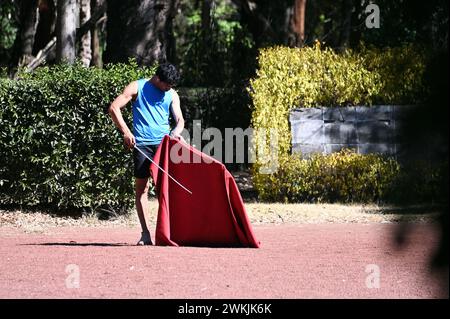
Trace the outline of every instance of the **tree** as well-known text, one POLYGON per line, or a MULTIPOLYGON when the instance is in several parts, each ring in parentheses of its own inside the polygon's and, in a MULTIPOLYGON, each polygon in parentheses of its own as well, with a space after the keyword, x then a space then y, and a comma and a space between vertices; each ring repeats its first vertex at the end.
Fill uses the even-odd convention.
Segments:
POLYGON ((9 62, 11 58, 12 50, 15 41, 19 24, 19 9, 16 1, 12 0, 2 0, 0 3, 0 60, 0 66, 7 66, 5 62, 9 62))
POLYGON ((22 66, 27 64, 31 61, 38 17, 38 0, 30 0, 28 1, 21 1, 19 9, 19 21, 20 21, 18 33, 15 40, 14 45, 12 61, 11 66, 13 70, 18 66, 22 66))
POLYGON ((241 17, 241 24, 245 26, 251 33, 255 42, 255 46, 258 48, 262 47, 268 44, 284 44, 287 40, 286 32, 287 28, 286 17, 289 13, 286 3, 292 1, 282 0, 275 2, 266 0, 257 2, 246 0, 232 0, 238 6, 241 17))
POLYGON ((176 14, 179 0, 132 0, 128 1, 110 0, 108 3, 107 16, 107 30, 106 51, 104 57, 105 63, 125 62, 131 57, 135 57, 139 65, 150 65, 156 62, 166 61, 173 56, 173 46, 172 21, 176 14))
POLYGON ((253 59, 249 62, 248 56, 254 57, 257 53, 247 54, 253 45, 250 33, 240 26, 238 7, 230 0, 217 0, 201 1, 181 0, 180 5, 180 12, 174 21, 174 31, 177 41, 177 63, 184 75, 182 85, 190 86, 219 87, 234 85, 242 79, 248 79, 255 69, 253 59))
POLYGON ((350 43, 352 20, 353 0, 343 0, 342 5, 342 12, 341 29, 339 41, 339 48, 344 49, 348 47, 350 43))
MULTIPOLYGON (((80 58, 83 65, 87 67, 89 66, 92 58, 91 41, 91 32, 87 31, 81 38, 79 50, 78 55, 80 58)), ((91 11, 90 0, 80 0, 80 24, 84 24, 90 19, 91 15, 91 11)))
POLYGON ((55 29, 56 23, 56 7, 55 0, 39 0, 38 8, 39 10, 39 19, 36 30, 33 49, 33 56, 37 55, 39 51, 46 47, 47 44, 51 41, 54 36, 55 29))
POLYGON ((98 67, 102 67, 102 63, 100 39, 100 29, 101 29, 100 25, 105 25, 98 20, 104 21, 106 17, 105 12, 106 14, 106 0, 91 0, 91 6, 93 13, 94 11, 93 17, 96 22, 92 25, 90 29, 91 33, 91 43, 92 57, 91 64, 98 67), (97 12, 99 12, 98 16, 96 19, 95 14, 97 12))
POLYGON ((205 47, 209 46, 210 44, 212 32, 212 25, 214 17, 212 16, 214 11, 215 1, 213 0, 205 0, 202 2, 201 13, 201 27, 202 39, 205 47))
POLYGON ((58 0, 57 5, 57 24, 56 31, 57 35, 56 48, 56 54, 57 62, 63 62, 63 61, 71 63, 75 62, 75 51, 76 29, 76 13, 77 5, 76 0, 58 0))
POLYGON ((305 38, 305 18, 306 4, 306 0, 295 0, 295 3, 293 11, 293 16, 291 19, 291 25, 293 33, 293 38, 289 44, 292 46, 303 46, 305 38))

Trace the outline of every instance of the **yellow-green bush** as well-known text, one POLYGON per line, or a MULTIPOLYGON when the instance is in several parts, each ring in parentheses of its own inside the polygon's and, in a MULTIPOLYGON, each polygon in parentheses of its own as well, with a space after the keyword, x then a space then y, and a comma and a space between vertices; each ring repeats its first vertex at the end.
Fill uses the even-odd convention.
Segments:
POLYGON ((420 101, 423 90, 422 76, 426 66, 425 58, 426 54, 424 50, 410 45, 400 47, 385 49, 361 47, 359 53, 364 59, 364 66, 371 72, 376 72, 379 76, 381 80, 379 93, 374 98, 374 102, 378 104, 393 104, 397 105, 406 104, 415 104, 420 101))
MULTIPOLYGON (((322 48, 318 42, 314 47, 297 48, 275 47, 261 50, 259 57, 259 69, 255 78, 251 80, 250 94, 253 102, 252 125, 255 130, 256 162, 253 169, 256 187, 262 198, 283 199, 280 194, 285 194, 290 199, 338 200, 339 195, 343 201, 354 200, 348 189, 358 190, 365 182, 364 178, 371 182, 376 182, 369 178, 365 169, 363 175, 357 173, 363 170, 362 165, 371 163, 375 158, 370 156, 352 157, 346 165, 342 162, 339 167, 353 173, 342 173, 341 184, 334 183, 321 189, 308 191, 308 180, 317 183, 323 180, 322 186, 331 177, 327 177, 331 169, 316 170, 313 163, 322 157, 315 158, 311 161, 302 161, 298 158, 290 156, 291 144, 291 134, 289 124, 289 113, 293 108, 302 107, 387 104, 416 104, 423 91, 422 78, 425 67, 425 53, 410 46, 380 50, 363 47, 357 51, 349 50, 339 54, 328 48, 322 48), (266 163, 275 155, 279 160, 280 172, 270 175, 260 174, 261 163, 266 163), (277 154, 272 154, 269 134, 271 130, 277 134, 277 154), (291 165, 295 166, 297 171, 289 169, 291 165), (280 196, 272 194, 279 191, 280 196), (284 181, 281 185, 279 179, 284 181)), ((361 199, 378 197, 381 186, 369 185, 367 187, 377 193, 362 195, 361 199)), ((374 163, 368 170, 374 170, 374 163)), ((336 177, 338 172, 330 175, 336 177)))
POLYGON ((349 150, 344 150, 328 155, 317 154, 308 159, 303 159, 297 154, 280 158, 278 170, 273 174, 257 174, 254 183, 259 192, 261 199, 269 201, 296 202, 302 201, 313 202, 372 202, 381 200, 388 197, 388 193, 399 175, 400 165, 393 160, 375 154, 365 155, 357 154, 349 150))
POLYGON ((403 164, 399 173, 392 186, 392 190, 387 195, 386 200, 397 204, 428 203, 441 204, 448 200, 448 159, 444 159, 439 163, 422 160, 414 160, 403 164))
POLYGON ((253 102, 254 108, 252 116, 252 124, 256 131, 256 137, 259 132, 266 132, 270 129, 274 129, 278 132, 279 140, 279 156, 288 154, 291 147, 291 136, 288 119, 290 109, 300 107, 332 106, 386 104, 415 104, 422 89, 421 79, 425 68, 425 58, 424 53, 409 46, 384 50, 363 48, 359 51, 353 51, 349 50, 339 54, 328 48, 323 49, 318 42, 314 47, 297 48, 275 47, 261 50, 259 57, 259 69, 255 78, 251 80, 250 94, 253 102))

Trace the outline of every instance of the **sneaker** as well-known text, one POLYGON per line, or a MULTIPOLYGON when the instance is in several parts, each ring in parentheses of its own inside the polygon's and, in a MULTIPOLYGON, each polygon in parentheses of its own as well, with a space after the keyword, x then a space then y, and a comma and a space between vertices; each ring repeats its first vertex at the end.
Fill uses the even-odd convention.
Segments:
POLYGON ((141 232, 141 237, 137 244, 139 246, 149 245, 153 245, 150 234, 149 232, 141 232))

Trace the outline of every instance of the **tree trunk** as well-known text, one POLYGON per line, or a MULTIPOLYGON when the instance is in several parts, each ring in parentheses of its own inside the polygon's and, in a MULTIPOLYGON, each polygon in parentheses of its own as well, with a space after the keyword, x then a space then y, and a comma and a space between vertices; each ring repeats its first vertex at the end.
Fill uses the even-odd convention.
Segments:
POLYGON ((38 20, 39 19, 38 12, 38 0, 29 0, 20 2, 20 15, 19 13, 20 21, 19 29, 18 33, 19 35, 16 39, 14 45, 14 52, 13 56, 12 63, 14 67, 27 65, 32 59, 33 48, 38 20))
POLYGON ((170 0, 169 3, 170 6, 168 10, 169 14, 168 19, 164 27, 165 33, 167 39, 166 48, 166 59, 172 63, 176 63, 176 40, 174 35, 173 26, 173 22, 178 12, 178 8, 180 4, 180 0, 170 0))
POLYGON ((212 27, 212 11, 214 4, 214 0, 205 0, 202 2, 201 17, 201 23, 202 31, 206 33, 210 32, 212 27))
MULTIPOLYGON (((91 65, 101 68, 103 66, 100 47, 101 46, 100 41, 100 31, 99 33, 100 25, 102 23, 95 23, 91 28, 91 42, 92 56, 91 65)), ((94 8, 94 11, 101 7, 105 4, 105 0, 91 0, 91 8, 94 8)))
POLYGON ((91 44, 92 52, 92 56, 91 65, 97 67, 102 68, 103 65, 102 60, 100 49, 100 40, 98 27, 93 27, 91 33, 92 31, 91 44))
MULTIPOLYGON (((92 58, 91 43, 91 31, 87 31, 81 38, 80 46, 78 56, 80 57, 81 61, 84 66, 89 67, 92 58)), ((90 0, 80 0, 80 24, 84 24, 90 19, 91 15, 91 11, 90 0)))
POLYGON ((283 45, 288 44, 289 32, 289 26, 285 23, 287 16, 291 10, 288 10, 292 5, 290 0, 265 1, 233 0, 232 1, 237 7, 238 5, 242 25, 246 26, 252 35, 255 42, 255 46, 258 48, 268 45, 278 44, 283 45))
POLYGON ((56 8, 54 0, 39 0, 39 22, 37 26, 34 43, 33 50, 33 56, 36 56, 40 50, 44 49, 47 44, 52 40, 53 34, 55 30, 56 18, 56 8))
POLYGON ((104 58, 105 63, 127 62, 129 57, 134 57, 139 65, 151 65, 156 62, 167 61, 172 54, 173 47, 172 32, 172 21, 176 14, 176 11, 179 0, 132 0, 128 1, 110 0, 108 3, 107 13, 108 17, 107 24, 107 46, 104 58))
POLYGON ((344 50, 349 46, 350 42, 352 13, 353 5, 353 1, 351 0, 343 0, 342 7, 342 15, 341 13, 342 19, 340 37, 339 46, 339 50, 344 50))
POLYGON ((362 35, 362 33, 365 27, 364 22, 363 24, 362 14, 364 11, 362 8, 361 1, 359 0, 353 0, 353 7, 355 8, 353 12, 352 11, 352 16, 351 18, 353 27, 350 32, 350 46, 353 47, 359 45, 362 35))
POLYGON ((56 58, 58 63, 63 62, 73 63, 75 60, 75 46, 76 32, 77 20, 76 22, 77 13, 76 15, 77 5, 76 0, 58 0, 57 5, 57 24, 56 31, 57 35, 56 52, 56 58))
POLYGON ((306 4, 306 0, 295 0, 292 21, 292 30, 294 34, 294 40, 291 44, 292 46, 301 47, 303 46, 305 39, 305 20, 306 4))
POLYGON ((214 58, 210 54, 213 50, 213 15, 212 17, 213 12, 214 0, 203 0, 201 8, 201 33, 202 45, 201 49, 204 53, 202 58, 204 62, 210 58, 214 58))

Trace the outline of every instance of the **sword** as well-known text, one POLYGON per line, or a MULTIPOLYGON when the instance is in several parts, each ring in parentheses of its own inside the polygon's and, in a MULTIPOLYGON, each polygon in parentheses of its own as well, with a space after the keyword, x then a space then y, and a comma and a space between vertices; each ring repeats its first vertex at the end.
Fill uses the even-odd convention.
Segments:
POLYGON ((176 183, 190 194, 192 195, 192 192, 180 183, 167 172, 162 168, 155 162, 150 158, 140 149, 135 144, 134 147, 136 149, 150 161, 155 165, 163 172, 167 175, 176 183))

